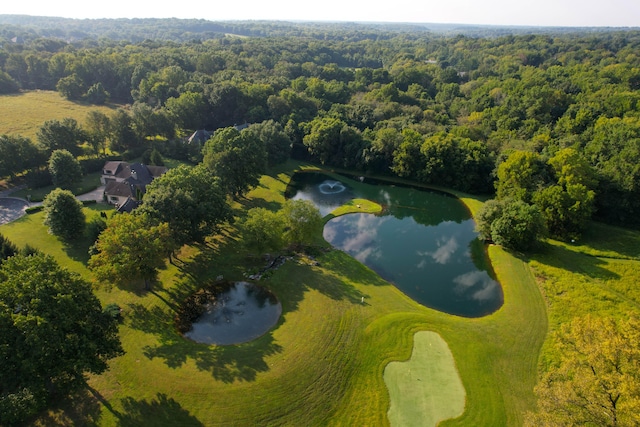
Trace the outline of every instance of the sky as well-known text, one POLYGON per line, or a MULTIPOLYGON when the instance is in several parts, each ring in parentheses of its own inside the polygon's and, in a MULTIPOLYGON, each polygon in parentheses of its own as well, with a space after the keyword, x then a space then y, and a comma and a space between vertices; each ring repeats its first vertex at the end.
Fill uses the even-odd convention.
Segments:
POLYGON ((208 0, 156 1, 152 3, 138 0, 111 0, 94 2, 85 0, 12 0, 3 0, 0 6, 0 14, 18 14, 42 16, 58 16, 72 18, 200 18, 210 20, 279 20, 373 22, 405 22, 537 26, 640 27, 640 0, 385 0, 331 0, 311 1, 291 0, 208 0))

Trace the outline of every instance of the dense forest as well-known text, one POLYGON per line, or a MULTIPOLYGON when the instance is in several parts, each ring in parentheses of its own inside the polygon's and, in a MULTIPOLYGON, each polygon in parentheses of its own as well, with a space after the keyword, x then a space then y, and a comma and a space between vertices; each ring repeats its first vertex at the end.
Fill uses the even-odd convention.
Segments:
POLYGON ((48 123, 42 130, 42 141, 26 141, 18 135, 3 135, 0 158, 17 158, 7 153, 23 152, 22 162, 0 162, 0 175, 9 176, 44 165, 53 150, 46 135, 55 125, 69 131, 88 155, 100 155, 108 145, 113 151, 140 153, 153 147, 167 155, 201 161, 199 148, 182 144, 182 139, 198 129, 214 130, 239 124, 270 122, 291 140, 293 156, 332 166, 381 175, 389 175, 473 193, 494 194, 502 203, 511 199, 537 207, 554 237, 575 238, 592 215, 607 222, 639 227, 640 223, 640 31, 550 31, 529 35, 522 29, 506 36, 506 28, 484 29, 486 38, 474 27, 466 34, 451 35, 452 27, 436 33, 425 25, 294 24, 266 22, 215 23, 202 20, 98 20, 90 34, 86 21, 4 17, 0 28, 0 94, 29 90, 56 90, 68 99, 96 104, 113 103, 122 107, 111 117, 93 113, 83 129, 76 123, 48 123))
POLYGON ((103 291, 57 267, 57 261, 28 244, 22 250, 0 235, 0 298, 4 341, 0 357, 9 368, 0 371, 0 423, 18 423, 49 405, 50 398, 87 385, 84 374, 105 372, 107 361, 134 347, 117 362, 107 380, 88 390, 106 407, 101 424, 154 424, 152 415, 194 426, 189 410, 209 421, 211 412, 234 419, 246 411, 248 423, 292 424, 294 418, 325 425, 332 410, 337 424, 381 425, 387 402, 373 382, 348 372, 379 373, 406 332, 430 326, 449 339, 469 392, 466 425, 515 425, 534 404, 531 394, 536 363, 543 376, 535 389, 539 409, 525 425, 556 425, 555 416, 574 418, 574 425, 637 425, 637 337, 637 239, 591 219, 640 228, 640 30, 478 27, 391 24, 250 22, 213 22, 202 20, 82 20, 0 15, 0 95, 6 100, 44 91, 90 108, 84 122, 71 117, 41 123, 34 140, 19 134, 0 135, 0 179, 35 187, 59 186, 44 198, 40 224, 17 221, 2 228, 25 242, 27 226, 56 236, 64 260, 86 259, 80 270, 110 287, 101 296, 111 303, 103 309, 94 293, 103 291), (279 212, 264 209, 285 192, 286 182, 267 175, 291 157, 343 171, 443 189, 473 201, 474 220, 482 238, 498 243, 487 248, 506 292, 501 314, 472 322, 428 311, 394 311, 393 294, 335 250, 287 268, 290 276, 272 281, 292 307, 276 339, 265 335, 257 346, 199 350, 175 344, 172 322, 174 306, 166 302, 208 281, 251 269, 261 253, 298 250, 317 239, 324 220, 310 202, 285 200, 279 212), (175 166, 149 184, 141 206, 131 215, 111 215, 83 207, 70 190, 84 173, 100 171, 106 160, 122 159, 160 165, 169 157, 175 166), (236 386, 236 379, 254 388, 237 388, 240 394, 224 397, 238 407, 228 411, 201 398, 236 386), (577 318, 578 313, 603 313, 615 310, 617 319, 577 318), (133 407, 140 389, 160 401, 133 407), (230 201, 248 211, 229 229, 224 229, 235 216, 230 201), (252 200, 251 189, 264 185, 269 199, 252 200), (299 410, 288 405, 302 394, 311 407, 299 410), (188 375, 192 356, 199 373, 213 367, 213 375, 188 375), (526 251, 526 264, 499 246, 526 251), (120 285, 142 281, 147 293, 139 293, 120 285), (246 397, 268 402, 255 408, 239 403, 246 397), (323 334, 310 331, 318 324, 316 313, 323 313, 323 334), (576 408, 573 396, 584 398, 592 407, 576 408), (160 283, 158 275, 169 271, 177 277, 160 283), (140 336, 160 346, 141 348, 140 336), (595 231, 576 244, 588 225, 595 231), (64 321, 54 334, 50 327, 62 317, 64 321), (165 365, 148 361, 168 355, 165 365), (170 396, 159 390, 170 381, 170 396), (354 332, 367 323, 365 336, 354 332), (283 376, 277 364, 291 368, 283 376), (354 414, 358 405, 369 414, 354 414))

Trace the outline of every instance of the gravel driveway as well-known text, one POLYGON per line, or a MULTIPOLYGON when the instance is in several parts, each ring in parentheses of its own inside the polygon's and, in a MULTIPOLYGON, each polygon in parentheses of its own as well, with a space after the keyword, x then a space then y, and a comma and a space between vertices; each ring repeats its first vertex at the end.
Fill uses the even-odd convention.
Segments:
POLYGON ((2 197, 0 200, 0 225, 10 222, 19 218, 25 214, 25 210, 28 208, 29 204, 25 200, 17 198, 6 197, 2 197))

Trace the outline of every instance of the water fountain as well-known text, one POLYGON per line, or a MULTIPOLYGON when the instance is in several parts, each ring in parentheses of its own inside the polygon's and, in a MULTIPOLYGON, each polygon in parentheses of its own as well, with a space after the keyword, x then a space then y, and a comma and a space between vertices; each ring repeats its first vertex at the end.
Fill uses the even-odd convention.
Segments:
POLYGON ((329 195, 338 194, 344 192, 346 189, 345 185, 338 181, 330 180, 326 180, 320 184, 319 184, 318 188, 321 193, 325 195, 329 195))

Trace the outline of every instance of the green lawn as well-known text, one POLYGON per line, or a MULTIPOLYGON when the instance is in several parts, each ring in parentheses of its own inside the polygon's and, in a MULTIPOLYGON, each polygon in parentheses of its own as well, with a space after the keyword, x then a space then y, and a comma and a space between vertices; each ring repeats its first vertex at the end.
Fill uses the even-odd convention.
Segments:
MULTIPOLYGON (((572 244, 550 241, 543 250, 536 254, 532 255, 530 263, 535 273, 549 308, 549 329, 552 334, 563 324, 576 317, 588 315, 626 318, 631 314, 640 315, 640 239, 640 232, 600 224, 592 223, 581 241, 572 244)), ((541 368, 546 369, 547 365, 558 358, 553 346, 553 335, 549 336, 541 355, 541 368)))
MULTIPOLYGON (((222 274, 228 280, 238 280, 261 267, 261 261, 243 255, 241 238, 231 226, 204 248, 184 248, 177 262, 160 272, 161 283, 151 292, 142 292, 142 283, 95 289, 103 304, 117 302, 125 311, 120 333, 127 354, 111 362, 109 372, 89 379, 90 389, 37 421, 38 425, 87 421, 94 425, 388 425, 389 394, 382 374, 390 361, 406 361, 411 357, 416 331, 435 331, 449 346, 466 392, 466 405, 463 415, 440 425, 479 426, 520 426, 525 412, 534 408, 533 388, 537 378, 538 357, 547 333, 547 308, 538 286, 543 274, 560 276, 570 283, 588 277, 599 291, 606 289, 606 295, 625 295, 620 304, 637 305, 634 281, 640 273, 629 257, 634 253, 637 234, 630 233, 627 247, 616 253, 615 244, 598 241, 612 232, 610 228, 582 244, 588 251, 553 243, 548 251, 531 260, 538 282, 526 260, 492 245, 488 250, 496 276, 503 286, 505 305, 492 315, 475 320, 448 315, 420 306, 348 255, 332 249, 318 256, 319 266, 288 262, 261 284, 270 287, 282 302, 283 314, 277 326, 270 333, 250 343, 226 347, 197 344, 180 337, 173 326, 174 308, 183 298, 207 280, 222 274), (624 255, 627 259, 597 258, 587 252, 624 255)), ((80 248, 65 248, 45 231, 40 212, 1 227, 0 232, 20 245, 28 243, 52 254, 65 266, 91 279, 91 274, 86 270, 85 241, 80 248)), ((277 208, 284 200, 284 191, 295 167, 305 167, 290 163, 262 179, 261 185, 234 205, 239 215, 250 206, 277 208)), ((549 311, 552 325, 558 322, 565 307, 552 300, 549 311)), ((575 285, 570 298, 588 299, 591 294, 581 294, 581 285, 575 285)), ((461 198, 475 211, 483 201, 465 197, 461 198)), ((549 303, 550 285, 541 284, 549 303)), ((87 212, 97 212, 99 205, 86 208, 87 212)))
MULTIPOLYGON (((81 181, 69 188, 72 193, 76 195, 80 195, 94 190, 100 186, 101 182, 100 183, 101 172, 95 172, 83 176, 81 181)), ((27 198, 28 195, 33 203, 43 201, 47 194, 57 187, 52 185, 36 189, 30 189, 28 188, 19 190, 12 193, 12 197, 27 198)))
POLYGON ((4 95, 0 96, 0 134, 21 135, 29 138, 35 143, 37 139, 37 132, 44 122, 52 119, 61 120, 68 117, 76 120, 80 125, 84 125, 87 113, 92 110, 97 110, 107 114, 114 110, 116 106, 100 106, 79 102, 70 101, 62 97, 57 91, 24 91, 18 94, 4 95))

